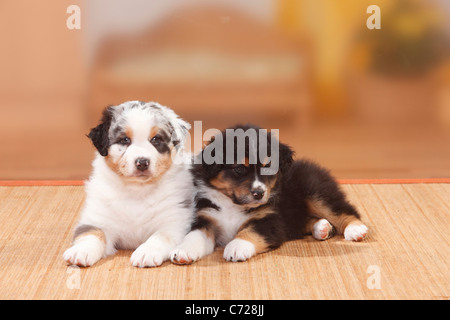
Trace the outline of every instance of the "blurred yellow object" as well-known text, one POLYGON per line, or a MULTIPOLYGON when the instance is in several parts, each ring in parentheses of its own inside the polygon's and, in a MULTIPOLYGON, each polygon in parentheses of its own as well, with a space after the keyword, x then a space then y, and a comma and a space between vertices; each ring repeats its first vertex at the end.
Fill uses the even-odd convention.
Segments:
POLYGON ((416 15, 409 12, 405 13, 402 13, 396 17, 396 18, 393 22, 393 26, 392 31, 399 37, 403 38, 404 40, 420 38, 424 35, 427 29, 427 22, 422 19, 416 15))
MULTIPOLYGON (((348 100, 347 93, 343 85, 344 69, 348 54, 348 47, 357 24, 361 17, 365 15, 367 4, 357 1, 311 0, 279 0, 278 5, 278 26, 285 32, 292 35, 307 37, 307 42, 311 47, 307 49, 313 52, 312 67, 312 71, 315 108, 318 114, 324 116, 334 116, 344 114, 348 109, 348 100)), ((358 53, 359 64, 365 64, 365 53, 358 53)))
POLYGON ((369 67, 371 60, 371 51, 372 49, 370 45, 366 43, 362 43, 360 44, 356 44, 352 49, 350 53, 350 59, 351 65, 354 69, 355 71, 360 72, 366 72, 369 67))

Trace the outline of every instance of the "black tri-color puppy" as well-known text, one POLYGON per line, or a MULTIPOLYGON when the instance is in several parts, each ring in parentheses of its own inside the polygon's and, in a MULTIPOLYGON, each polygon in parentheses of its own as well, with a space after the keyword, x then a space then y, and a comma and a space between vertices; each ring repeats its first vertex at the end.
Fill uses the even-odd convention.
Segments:
POLYGON ((274 135, 268 134, 258 127, 249 125, 239 125, 227 131, 244 132, 244 138, 240 139, 237 135, 227 135, 226 130, 212 138, 210 142, 198 155, 192 170, 198 190, 196 198, 196 218, 191 231, 170 255, 171 261, 177 264, 189 264, 213 252, 216 246, 224 246, 224 258, 228 261, 244 261, 257 254, 277 248, 287 241, 301 238, 310 233, 316 240, 325 240, 336 234, 343 234, 346 240, 361 241, 367 236, 368 229, 360 220, 360 216, 354 206, 349 203, 336 181, 327 170, 310 161, 304 160, 293 161, 293 151, 286 145, 279 142, 274 135), (265 148, 266 152, 261 152, 261 148, 265 148), (224 160, 220 161, 219 153, 224 160))

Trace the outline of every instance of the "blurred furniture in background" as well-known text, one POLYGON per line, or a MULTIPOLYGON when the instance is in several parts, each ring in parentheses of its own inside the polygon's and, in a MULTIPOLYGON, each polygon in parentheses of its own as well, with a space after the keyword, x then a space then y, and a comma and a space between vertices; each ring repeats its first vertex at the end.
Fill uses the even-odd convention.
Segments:
POLYGON ((368 30, 366 26, 368 0, 249 0, 185 1, 111 0, 79 1, 82 20, 81 30, 68 30, 66 8, 74 3, 68 0, 53 1, 6 0, 0 3, 0 37, 4 43, 0 55, 0 179, 85 179, 89 175, 94 148, 85 135, 97 122, 104 106, 128 100, 155 100, 173 107, 186 121, 203 120, 202 129, 223 128, 237 122, 254 122, 267 129, 280 128, 280 138, 295 150, 297 156, 314 159, 330 169, 338 178, 417 178, 450 177, 450 29, 450 0, 376 0, 382 11, 382 30, 368 30))
POLYGON ((307 120, 310 108, 308 59, 308 54, 300 42, 278 34, 272 28, 241 13, 212 7, 202 7, 198 9, 183 10, 173 13, 158 25, 135 36, 110 37, 101 43, 92 68, 89 103, 90 117, 91 124, 96 122, 102 109, 109 104, 115 104, 128 100, 158 101, 175 108, 178 113, 190 121, 210 118, 234 121, 262 121, 270 119, 272 124, 278 119, 285 123, 294 118, 307 120))

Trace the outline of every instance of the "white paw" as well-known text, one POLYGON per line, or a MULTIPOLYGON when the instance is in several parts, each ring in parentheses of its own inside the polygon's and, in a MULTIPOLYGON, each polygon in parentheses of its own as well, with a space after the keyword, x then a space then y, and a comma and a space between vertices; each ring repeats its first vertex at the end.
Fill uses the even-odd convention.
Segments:
POLYGON ((156 267, 161 265, 167 258, 163 252, 159 249, 153 246, 144 243, 135 250, 131 256, 130 261, 133 266, 142 268, 147 267, 156 267))
POLYGON ((195 252, 195 250, 191 251, 189 251, 185 248, 180 248, 175 249, 171 251, 170 256, 170 260, 175 264, 179 264, 181 265, 186 264, 190 264, 200 259, 200 255, 199 251, 195 252))
POLYGON ((250 242, 246 240, 238 239, 234 239, 225 247, 223 257, 228 261, 236 262, 237 261, 245 261, 250 258, 256 254, 256 250, 254 245, 250 242))
POLYGON ((170 256, 171 261, 176 264, 190 264, 211 253, 214 251, 214 241, 208 237, 205 233, 199 230, 195 230, 186 235, 182 242, 178 247, 171 251, 170 256))
POLYGON ((367 236, 368 230, 367 226, 363 224, 349 224, 344 231, 344 234, 345 240, 352 241, 361 241, 367 236))
POLYGON ((318 240, 325 240, 331 237, 332 236, 333 226, 325 219, 321 219, 313 225, 313 237, 318 240))
POLYGON ((97 262, 104 256, 104 252, 105 248, 104 244, 99 240, 96 237, 92 236, 93 238, 86 237, 81 240, 77 241, 74 245, 65 251, 63 255, 63 259, 70 265, 75 265, 83 267, 88 267, 93 265, 97 262))

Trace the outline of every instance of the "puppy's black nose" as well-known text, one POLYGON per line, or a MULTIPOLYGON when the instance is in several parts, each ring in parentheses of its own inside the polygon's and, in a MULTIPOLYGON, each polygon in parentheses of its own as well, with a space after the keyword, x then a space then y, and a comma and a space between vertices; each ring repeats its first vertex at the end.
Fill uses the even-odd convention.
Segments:
POLYGON ((251 192, 254 199, 259 200, 263 198, 265 192, 263 190, 257 189, 256 190, 252 190, 251 192))
POLYGON ((148 169, 150 161, 148 160, 150 159, 142 158, 137 158, 135 162, 136 168, 141 171, 144 171, 148 169))

